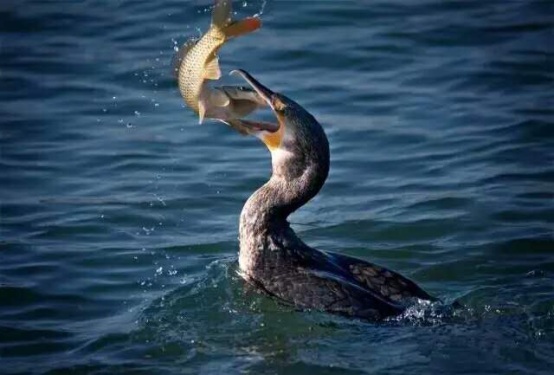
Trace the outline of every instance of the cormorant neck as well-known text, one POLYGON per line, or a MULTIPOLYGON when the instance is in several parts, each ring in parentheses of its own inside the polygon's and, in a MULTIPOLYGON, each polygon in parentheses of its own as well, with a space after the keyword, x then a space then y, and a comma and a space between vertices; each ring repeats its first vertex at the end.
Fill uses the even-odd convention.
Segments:
POLYGON ((328 148, 324 148, 326 152, 314 157, 277 150, 272 152, 273 173, 269 181, 256 191, 247 201, 241 213, 240 228, 241 252, 246 237, 266 236, 273 232, 288 228, 287 217, 314 197, 321 189, 328 175, 329 167, 329 157, 328 148))

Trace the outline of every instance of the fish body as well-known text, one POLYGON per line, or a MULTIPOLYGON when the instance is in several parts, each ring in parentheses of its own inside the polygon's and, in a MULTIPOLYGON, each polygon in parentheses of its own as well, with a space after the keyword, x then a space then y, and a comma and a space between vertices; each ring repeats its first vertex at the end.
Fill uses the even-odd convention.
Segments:
POLYGON ((212 22, 208 31, 199 39, 191 39, 180 48, 175 61, 175 71, 181 95, 188 106, 199 115, 199 120, 201 124, 204 118, 215 118, 223 121, 243 117, 265 104, 255 91, 248 88, 244 88, 227 86, 215 88, 210 87, 207 80, 218 80, 221 76, 217 54, 219 50, 228 39, 256 31, 261 25, 261 21, 256 17, 247 18, 234 22, 231 17, 232 9, 231 4, 232 0, 216 0, 212 16, 212 22))

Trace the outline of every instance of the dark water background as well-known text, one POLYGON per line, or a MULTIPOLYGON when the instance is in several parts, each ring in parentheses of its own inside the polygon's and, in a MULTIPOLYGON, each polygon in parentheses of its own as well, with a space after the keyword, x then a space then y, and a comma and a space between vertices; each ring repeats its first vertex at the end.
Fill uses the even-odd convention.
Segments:
POLYGON ((0 243, 0 372, 6 374, 236 374, 548 374, 554 366, 554 54, 553 1, 491 1, 235 1, 240 16, 262 12, 264 27, 256 34, 232 41, 220 51, 225 84, 243 84, 225 73, 234 68, 245 68, 270 87, 286 94, 310 110, 325 127, 331 144, 332 166, 328 182, 317 198, 292 217, 295 228, 308 243, 319 248, 362 257, 404 273, 447 302, 459 298, 466 307, 455 313, 419 306, 398 319, 375 325, 312 312, 295 312, 260 295, 245 293, 236 272, 238 216, 245 199, 269 177, 270 156, 258 140, 244 138, 217 122, 199 126, 195 115, 184 106, 168 68, 174 47, 209 26, 210 1, 5 1, 0 3, 1 238, 0 243))

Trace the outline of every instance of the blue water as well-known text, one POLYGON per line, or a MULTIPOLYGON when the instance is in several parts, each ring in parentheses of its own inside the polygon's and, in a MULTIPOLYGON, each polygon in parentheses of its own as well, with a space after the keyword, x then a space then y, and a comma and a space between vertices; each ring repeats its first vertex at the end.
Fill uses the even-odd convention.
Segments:
POLYGON ((554 3, 550 1, 259 1, 234 2, 238 17, 260 13, 264 23, 261 31, 226 44, 219 55, 226 85, 243 82, 224 73, 236 68, 246 69, 266 85, 289 96, 309 110, 325 127, 331 146, 331 173, 320 195, 290 218, 302 238, 314 247, 364 258, 405 274, 448 303, 459 298, 465 307, 452 312, 437 306, 418 306, 390 322, 367 323, 316 312, 293 311, 262 295, 246 291, 236 273, 238 216, 247 197, 270 176, 270 155, 257 139, 243 137, 215 121, 199 127, 196 115, 184 106, 168 66, 176 46, 208 27, 211 1, 8 1, 0 4, 0 370, 5 374, 547 374, 554 365, 554 3))

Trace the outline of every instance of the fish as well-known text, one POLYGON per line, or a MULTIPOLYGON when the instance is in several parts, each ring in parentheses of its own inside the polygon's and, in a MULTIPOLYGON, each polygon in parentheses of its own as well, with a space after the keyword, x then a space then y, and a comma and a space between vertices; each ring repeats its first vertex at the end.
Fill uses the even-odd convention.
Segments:
POLYGON ((174 72, 182 96, 186 104, 199 115, 200 125, 206 117, 219 120, 233 126, 242 133, 240 122, 233 121, 246 116, 257 109, 266 106, 266 102, 253 90, 247 87, 223 86, 211 88, 207 80, 219 80, 221 76, 217 52, 230 39, 250 33, 262 27, 260 17, 250 17, 235 21, 231 18, 232 10, 232 0, 216 0, 213 8, 211 25, 207 32, 199 39, 190 39, 180 48, 174 59, 174 72))

